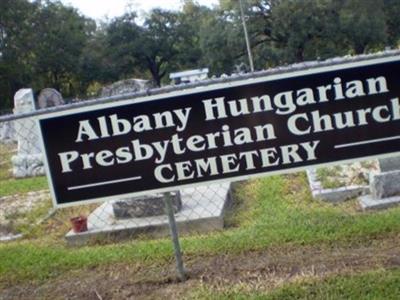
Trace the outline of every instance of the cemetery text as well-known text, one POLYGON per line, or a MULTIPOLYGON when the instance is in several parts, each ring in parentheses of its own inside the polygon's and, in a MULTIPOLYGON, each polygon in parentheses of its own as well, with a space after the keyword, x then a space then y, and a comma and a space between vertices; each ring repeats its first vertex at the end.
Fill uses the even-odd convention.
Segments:
POLYGON ((237 83, 192 90, 150 99, 133 99, 93 110, 89 108, 65 115, 51 115, 41 119, 40 124, 53 186, 58 204, 94 199, 102 193, 106 196, 129 194, 220 179, 230 179, 324 163, 394 153, 400 150, 399 136, 400 106, 400 78, 394 74, 400 74, 400 58, 383 59, 284 74, 237 83), (53 129, 62 130, 63 142, 56 138, 61 135, 53 129))

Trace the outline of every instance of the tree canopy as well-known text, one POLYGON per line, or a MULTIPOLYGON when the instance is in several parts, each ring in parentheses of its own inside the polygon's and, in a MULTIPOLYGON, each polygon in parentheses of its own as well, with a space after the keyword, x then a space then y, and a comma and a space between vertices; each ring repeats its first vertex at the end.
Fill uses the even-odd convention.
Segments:
MULTIPOLYGON (((156 85, 169 84, 168 73, 187 69, 208 67, 214 76, 249 68, 238 0, 220 0, 219 5, 212 8, 199 5, 196 0, 184 0, 181 11, 172 11, 156 9, 141 17, 131 9, 122 16, 98 23, 82 15, 75 9, 53 0, 1 0, 0 5, 0 109, 11 108, 14 92, 23 87, 31 87, 37 92, 46 87, 56 87, 66 98, 90 96, 94 87, 120 80, 133 77, 153 80, 156 85)), ((358 54, 381 50, 387 47, 398 48, 400 43, 400 2, 395 0, 242 0, 245 12, 255 66, 258 70, 277 65, 349 54, 358 54)))

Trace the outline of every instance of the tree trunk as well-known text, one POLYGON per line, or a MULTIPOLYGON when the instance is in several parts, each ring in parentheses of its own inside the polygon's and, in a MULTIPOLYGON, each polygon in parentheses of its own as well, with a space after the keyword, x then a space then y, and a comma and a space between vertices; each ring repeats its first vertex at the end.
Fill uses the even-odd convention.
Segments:
POLYGON ((161 81, 162 77, 160 75, 159 68, 157 64, 154 60, 147 58, 148 63, 148 67, 152 76, 153 80, 157 87, 160 87, 161 85, 161 81))

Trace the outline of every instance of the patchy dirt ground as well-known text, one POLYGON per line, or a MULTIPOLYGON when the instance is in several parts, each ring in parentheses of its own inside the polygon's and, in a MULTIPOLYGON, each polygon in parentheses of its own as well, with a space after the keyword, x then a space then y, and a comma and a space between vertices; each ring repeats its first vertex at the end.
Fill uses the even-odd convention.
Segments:
POLYGON ((50 197, 49 191, 45 190, 34 192, 29 192, 25 194, 19 194, 8 196, 0 197, 0 239, 9 237, 17 233, 15 228, 18 223, 24 222, 23 215, 33 210, 34 208, 44 204, 47 201, 49 201, 50 197))
POLYGON ((252 290, 266 291, 303 278, 322 278, 337 274, 352 274, 377 269, 400 268, 400 234, 392 236, 350 245, 292 247, 271 249, 236 255, 222 255, 207 257, 184 257, 189 279, 183 283, 177 282, 175 278, 175 267, 173 259, 169 264, 146 267, 132 264, 128 265, 120 264, 71 272, 60 277, 49 280, 44 283, 27 283, 17 286, 7 287, 0 292, 0 299, 149 299, 181 299, 188 298, 193 289, 204 285, 216 289, 237 284, 242 284, 252 290))
POLYGON ((14 215, 22 214, 28 212, 38 205, 43 203, 49 199, 50 199, 50 194, 48 190, 43 190, 41 191, 33 192, 29 192, 25 194, 19 194, 8 196, 0 197, 1 210, 0 211, 0 223, 5 222, 9 216, 14 215))

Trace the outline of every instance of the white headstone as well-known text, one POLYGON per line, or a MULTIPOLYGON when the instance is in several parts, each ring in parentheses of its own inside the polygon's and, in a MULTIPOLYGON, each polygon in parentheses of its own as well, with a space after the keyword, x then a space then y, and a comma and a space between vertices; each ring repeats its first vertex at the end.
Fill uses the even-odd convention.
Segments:
MULTIPOLYGON (((16 177, 26 177, 42 175, 44 174, 44 169, 43 162, 39 140, 39 132, 35 120, 32 118, 22 118, 24 119, 19 119, 14 122, 14 126, 18 144, 18 153, 12 157, 13 169, 13 175, 16 177)), ((31 112, 35 110, 34 98, 32 89, 21 89, 14 95, 14 113, 15 115, 31 112)))

